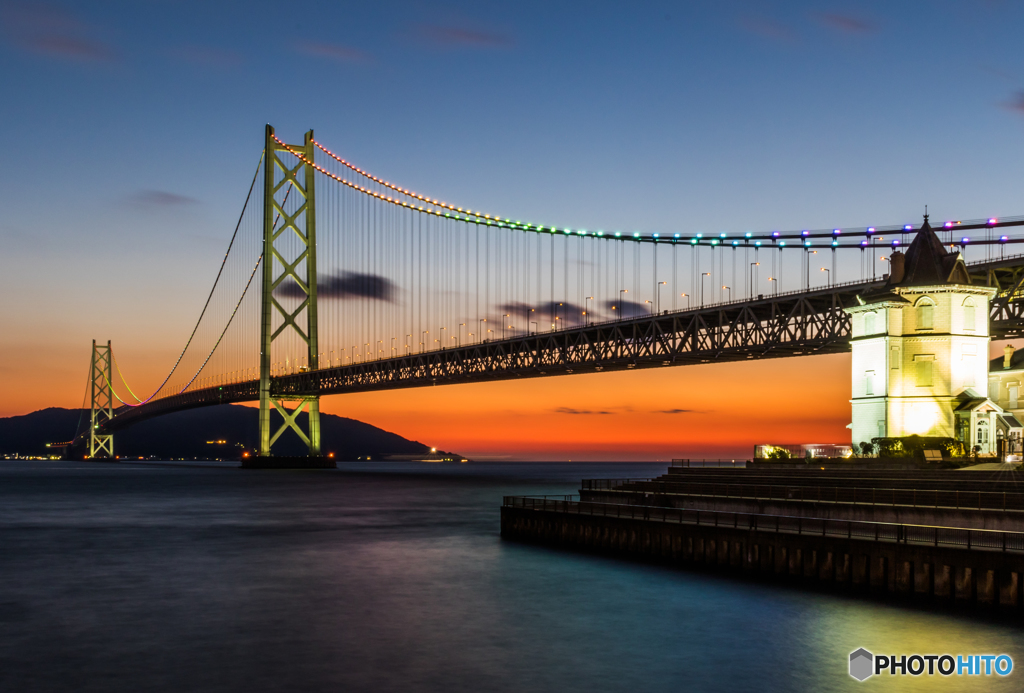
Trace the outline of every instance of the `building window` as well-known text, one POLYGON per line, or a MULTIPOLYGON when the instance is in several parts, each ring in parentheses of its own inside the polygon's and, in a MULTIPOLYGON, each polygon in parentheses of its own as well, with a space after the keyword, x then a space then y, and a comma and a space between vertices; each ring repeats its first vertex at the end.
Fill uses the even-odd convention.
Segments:
POLYGON ((976 386, 976 378, 975 355, 969 354, 962 355, 962 363, 964 371, 963 382, 963 387, 972 388, 976 386))
POLYGON ((900 351, 898 347, 894 347, 890 349, 890 368, 893 370, 898 370, 900 367, 900 351))
POLYGON ((876 315, 873 311, 865 314, 864 319, 864 334, 867 335, 874 334, 876 330, 876 315))
POLYGON ((971 298, 967 298, 963 304, 964 310, 963 314, 964 318, 964 329, 972 331, 976 330, 976 313, 974 300, 971 298))
POLYGON ((977 423, 977 435, 975 444, 984 447, 988 445, 989 441, 989 423, 987 419, 980 419, 977 423))
POLYGON ((874 395, 874 381, 875 371, 865 371, 865 393, 868 397, 874 395))
POLYGON ((885 420, 877 420, 878 437, 885 437, 886 433, 886 424, 885 420))
POLYGON ((919 355, 914 357, 916 373, 916 387, 932 387, 933 381, 933 371, 932 367, 934 359, 934 355, 919 355))
POLYGON ((928 330, 933 329, 933 319, 934 303, 929 297, 922 297, 917 304, 916 317, 918 330, 928 330))
POLYGON ((1018 406, 1018 384, 1009 384, 1008 387, 1008 408, 1012 409, 1016 409, 1018 406))

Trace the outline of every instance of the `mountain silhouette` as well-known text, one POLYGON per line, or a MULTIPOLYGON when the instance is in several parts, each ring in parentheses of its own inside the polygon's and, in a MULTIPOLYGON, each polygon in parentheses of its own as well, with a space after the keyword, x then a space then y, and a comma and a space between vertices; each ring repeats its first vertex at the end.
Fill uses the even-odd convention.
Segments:
MULTIPOLYGON (((253 451, 258 445, 258 409, 237 405, 220 405, 173 413, 140 422, 126 429, 115 431, 115 455, 133 457, 238 459, 243 449, 253 451)), ((70 441, 77 429, 87 430, 90 414, 88 410, 48 408, 25 415, 0 419, 0 455, 43 456, 60 452, 46 447, 47 443, 70 441)), ((321 413, 321 446, 324 454, 333 453, 336 459, 381 458, 392 455, 409 456, 430 455, 431 447, 353 419, 321 413)), ((275 455, 307 455, 307 447, 294 432, 288 430, 274 446, 275 455)), ((282 420, 275 412, 272 416, 272 430, 276 431, 282 420)), ((301 413, 299 421, 305 431, 307 415, 301 413)))

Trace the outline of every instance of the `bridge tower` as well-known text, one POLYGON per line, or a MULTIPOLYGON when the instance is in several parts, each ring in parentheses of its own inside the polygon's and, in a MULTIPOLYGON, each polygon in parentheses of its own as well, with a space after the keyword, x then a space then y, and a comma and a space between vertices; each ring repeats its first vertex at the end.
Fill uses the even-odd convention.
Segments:
POLYGON ((276 391, 272 386, 272 347, 275 341, 288 334, 306 344, 308 371, 318 371, 318 349, 315 172, 311 164, 314 160, 313 130, 307 132, 302 145, 281 145, 274 136, 274 128, 268 124, 266 128, 264 170, 264 237, 262 268, 260 368, 260 458, 270 457, 273 444, 290 428, 306 443, 311 457, 320 456, 319 395, 297 394, 276 391), (284 282, 294 282, 305 295, 297 305, 282 305, 273 293, 284 282), (272 406, 284 418, 283 424, 272 434, 270 416, 272 406), (304 410, 308 416, 307 430, 303 431, 298 418, 304 410), (300 196, 288 202, 292 195, 300 196))
POLYGON ((111 343, 108 339, 107 346, 99 345, 93 339, 90 372, 91 412, 89 439, 89 458, 114 458, 113 445, 113 434, 99 434, 100 427, 113 418, 112 367, 111 343))

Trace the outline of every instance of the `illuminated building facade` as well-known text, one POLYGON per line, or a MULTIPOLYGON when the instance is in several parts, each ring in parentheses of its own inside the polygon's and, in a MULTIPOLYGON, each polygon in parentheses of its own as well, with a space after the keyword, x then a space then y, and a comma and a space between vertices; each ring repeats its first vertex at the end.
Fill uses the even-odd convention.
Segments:
MULTIPOLYGON (((922 436, 956 438, 983 456, 998 452, 998 438, 1020 437, 1021 423, 990 395, 988 306, 997 289, 972 285, 961 254, 947 251, 929 225, 928 216, 905 254, 895 250, 890 257, 890 271, 883 289, 858 297, 860 304, 847 310, 852 320, 852 440, 855 445, 884 437, 922 436)), ((1024 362, 1002 380, 1020 382, 1024 373, 1024 362)), ((1007 398, 1015 391, 1003 383, 1007 398)))

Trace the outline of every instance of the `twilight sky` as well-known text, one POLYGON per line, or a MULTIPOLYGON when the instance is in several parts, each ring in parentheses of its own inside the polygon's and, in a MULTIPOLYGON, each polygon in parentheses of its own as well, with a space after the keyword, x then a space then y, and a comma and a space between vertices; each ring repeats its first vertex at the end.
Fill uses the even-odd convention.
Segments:
MULTIPOLYGON (((1024 150, 1024 5, 996 0, 910 2, 380 2, 236 3, 110 0, 86 4, 0 2, 0 121, 8 138, 0 174, 0 416, 81 403, 90 339, 112 340, 125 376, 143 390, 158 382, 180 349, 205 297, 249 185, 267 121, 292 142, 310 127, 335 152, 388 180, 475 209, 578 228, 765 230, 916 222, 925 203, 939 217, 970 218, 1024 214, 1020 193, 1024 150)), ((747 454, 755 442, 839 442, 849 440, 849 364, 847 356, 820 357, 446 387, 326 398, 323 410, 357 418, 432 445, 480 457, 634 459, 747 454)))

